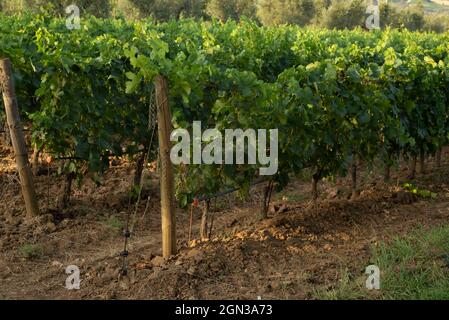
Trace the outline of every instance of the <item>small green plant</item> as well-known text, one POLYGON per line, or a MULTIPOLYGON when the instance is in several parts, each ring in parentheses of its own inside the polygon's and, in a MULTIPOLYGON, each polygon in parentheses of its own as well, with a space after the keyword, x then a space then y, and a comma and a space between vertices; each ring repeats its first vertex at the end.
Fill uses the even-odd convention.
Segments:
POLYGON ((112 229, 117 229, 121 230, 124 228, 124 224, 122 221, 115 217, 112 216, 105 222, 108 227, 112 229))
POLYGON ((138 200, 140 192, 141 192, 141 187, 136 185, 137 186, 133 186, 129 192, 129 197, 131 202, 136 202, 138 200))
POLYGON ((448 272, 449 262, 449 224, 428 228, 420 228, 405 236, 398 237, 389 243, 381 243, 377 246, 372 248, 372 256, 370 261, 380 269, 380 291, 368 291, 365 287, 366 275, 352 276, 346 270, 342 270, 339 283, 330 289, 315 290, 315 297, 321 299, 364 299, 409 300, 449 300, 449 276, 448 272))
POLYGON ((28 260, 37 259, 43 256, 44 253, 43 250, 42 246, 39 244, 26 244, 22 246, 20 250, 24 258, 28 260))
POLYGON ((406 183, 403 185, 403 189, 418 196, 419 197, 427 199, 436 199, 437 197, 437 193, 431 192, 430 190, 422 189, 419 188, 410 183, 406 183))

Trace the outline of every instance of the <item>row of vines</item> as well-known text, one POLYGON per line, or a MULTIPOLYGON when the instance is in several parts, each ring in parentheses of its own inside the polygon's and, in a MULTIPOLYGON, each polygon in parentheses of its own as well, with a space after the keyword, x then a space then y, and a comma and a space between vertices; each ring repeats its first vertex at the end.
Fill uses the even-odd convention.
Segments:
MULTIPOLYGON (((273 28, 261 27, 250 21, 220 23, 185 20, 156 24, 151 21, 129 22, 119 19, 98 19, 93 17, 82 19, 80 30, 67 30, 65 21, 46 16, 8 16, 0 15, 0 56, 9 57, 13 63, 18 97, 23 117, 30 125, 33 143, 56 158, 65 159, 65 172, 81 175, 83 166, 91 173, 100 173, 108 168, 110 158, 116 156, 145 154, 149 146, 151 122, 150 106, 153 102, 153 78, 160 73, 169 80, 173 127, 191 129, 193 121, 202 121, 203 129, 253 128, 279 129, 279 172, 272 178, 280 188, 305 168, 313 169, 315 184, 323 177, 345 174, 359 162, 371 164, 380 159, 387 170, 403 155, 412 159, 437 154, 449 139, 449 36, 391 30, 373 32, 316 30, 287 26, 273 28)), ((185 206, 195 195, 205 195, 229 188, 239 188, 245 192, 257 177, 258 165, 190 165, 187 172, 183 167, 177 168, 177 199, 185 206)))

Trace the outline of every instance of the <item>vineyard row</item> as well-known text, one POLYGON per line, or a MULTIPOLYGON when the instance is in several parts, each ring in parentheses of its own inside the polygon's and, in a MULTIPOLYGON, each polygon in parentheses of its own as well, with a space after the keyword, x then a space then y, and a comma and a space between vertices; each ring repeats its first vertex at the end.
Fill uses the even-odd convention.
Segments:
MULTIPOLYGON (((388 169, 403 155, 414 159, 437 153, 448 142, 449 124, 448 109, 449 89, 449 35, 391 30, 371 32, 361 31, 328 31, 286 26, 274 28, 261 27, 250 21, 221 23, 186 20, 155 24, 149 21, 129 22, 119 19, 82 18, 80 30, 67 30, 65 21, 46 16, 8 16, 0 15, 0 55, 12 60, 19 104, 25 120, 30 124, 33 143, 56 157, 73 159, 65 164, 65 171, 80 174, 80 168, 87 164, 90 172, 101 172, 107 169, 111 155, 147 153, 154 118, 154 77, 161 75, 168 79, 173 127, 192 130, 193 121, 200 121, 206 129, 279 129, 279 168, 273 179, 281 189, 295 175, 305 168, 313 168, 315 183, 324 177, 343 174, 360 161, 370 164, 380 158, 388 169)), ((236 187, 245 192, 257 177, 261 166, 257 165, 193 165, 176 167, 176 186, 178 200, 185 205, 196 195, 205 195, 236 187)))

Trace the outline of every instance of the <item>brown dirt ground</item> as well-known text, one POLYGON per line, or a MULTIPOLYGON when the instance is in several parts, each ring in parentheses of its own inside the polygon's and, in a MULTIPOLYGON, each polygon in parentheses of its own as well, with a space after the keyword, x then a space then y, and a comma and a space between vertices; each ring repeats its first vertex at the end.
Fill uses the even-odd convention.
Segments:
MULTIPOLYGON (((74 190, 70 208, 61 212, 54 209, 63 180, 57 177, 53 164, 48 172, 45 166, 35 182, 43 216, 30 220, 25 219, 23 203, 11 151, 0 145, 0 299, 255 299, 259 296, 263 299, 315 299, 317 290, 333 289, 341 279, 342 270, 347 270, 353 278, 363 277, 365 267, 370 264, 370 248, 421 226, 432 226, 447 222, 449 217, 449 163, 445 162, 442 169, 431 169, 429 174, 419 176, 416 183, 422 187, 439 193, 436 200, 415 199, 411 201, 400 192, 399 186, 405 179, 407 166, 397 167, 392 174, 394 184, 383 184, 380 172, 363 169, 360 175, 360 197, 348 200, 349 184, 346 178, 320 183, 321 199, 314 203, 309 200, 309 184, 300 178, 275 197, 268 220, 259 221, 257 215, 261 194, 260 187, 255 188, 248 199, 240 200, 234 194, 212 202, 214 225, 212 239, 207 242, 194 241, 188 245, 189 211, 178 209, 177 226, 179 254, 168 260, 160 258, 161 250, 158 181, 155 173, 147 172, 146 189, 137 210, 136 227, 130 243, 129 276, 119 277, 121 262, 119 254, 123 249, 122 224, 127 214, 133 212, 133 205, 129 201, 129 190, 133 177, 133 166, 127 161, 117 162, 102 178, 100 187, 88 180, 74 190), (65 267, 74 264, 80 267, 81 273, 81 289, 69 291, 65 287, 65 267), (31 257, 25 257, 25 252, 30 253, 30 245, 34 245, 31 257)), ((197 238, 200 215, 195 212, 193 235, 197 238)), ((449 159, 447 150, 444 159, 449 159)))

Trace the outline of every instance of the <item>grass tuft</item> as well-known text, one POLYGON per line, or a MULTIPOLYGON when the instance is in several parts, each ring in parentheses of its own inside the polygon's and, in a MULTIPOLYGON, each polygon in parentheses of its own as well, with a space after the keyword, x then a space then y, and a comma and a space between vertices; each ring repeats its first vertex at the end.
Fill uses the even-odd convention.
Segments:
POLYGON ((366 275, 352 276, 346 268, 340 272, 340 280, 338 285, 329 290, 322 290, 316 291, 315 296, 319 299, 374 299, 397 300, 444 300, 449 299, 449 224, 430 228, 421 228, 404 237, 395 238, 390 244, 383 243, 372 249, 372 262, 380 268, 380 291, 368 291, 365 286, 366 275))

